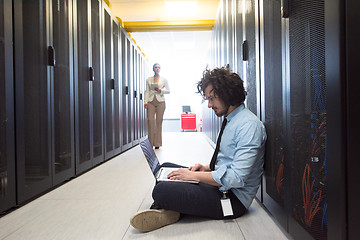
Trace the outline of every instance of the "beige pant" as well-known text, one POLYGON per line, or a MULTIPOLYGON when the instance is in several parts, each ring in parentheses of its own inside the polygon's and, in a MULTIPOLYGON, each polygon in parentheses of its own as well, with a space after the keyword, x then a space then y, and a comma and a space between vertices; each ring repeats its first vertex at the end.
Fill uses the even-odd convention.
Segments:
POLYGON ((156 99, 155 95, 153 101, 149 102, 148 101, 147 107, 148 129, 148 137, 150 142, 152 146, 158 147, 162 146, 162 127, 163 117, 165 109, 165 100, 164 102, 160 102, 156 99))

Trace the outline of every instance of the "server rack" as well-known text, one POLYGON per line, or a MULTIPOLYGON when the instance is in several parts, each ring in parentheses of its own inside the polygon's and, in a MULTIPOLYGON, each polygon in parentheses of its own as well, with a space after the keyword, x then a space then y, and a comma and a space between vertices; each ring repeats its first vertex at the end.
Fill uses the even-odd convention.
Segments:
POLYGON ((137 80, 138 84, 136 92, 136 97, 138 108, 137 112, 138 116, 137 125, 137 141, 140 142, 142 135, 141 137, 141 132, 142 116, 141 112, 143 108, 143 107, 141 104, 141 100, 140 96, 141 92, 141 82, 142 84, 141 77, 141 70, 142 64, 140 49, 137 52, 137 69, 138 75, 137 80))
POLYGON ((243 41, 244 43, 242 30, 243 28, 243 23, 242 10, 241 12, 242 6, 239 1, 237 1, 231 6, 235 9, 233 11, 234 17, 233 15, 234 21, 233 31, 234 37, 234 42, 233 42, 235 50, 234 56, 235 58, 234 71, 236 71, 240 77, 242 80, 243 78, 243 58, 238 56, 243 56, 243 50, 242 52, 243 46, 243 41))
POLYGON ((74 105, 73 56, 72 5, 72 0, 61 2, 51 2, 50 17, 52 15, 50 33, 50 41, 56 53, 52 76, 53 79, 51 92, 53 90, 52 103, 53 110, 51 118, 53 139, 52 144, 53 164, 52 162, 53 185, 56 185, 75 175, 75 156, 74 109, 74 105))
POLYGON ((100 163, 104 161, 104 136, 103 131, 104 119, 103 115, 104 109, 103 92, 104 86, 102 76, 103 69, 102 66, 102 48, 101 48, 103 39, 101 37, 101 2, 97 0, 91 0, 91 36, 90 34, 91 42, 91 68, 89 69, 90 73, 89 74, 92 81, 92 110, 92 150, 93 166, 100 163))
POLYGON ((127 137, 128 127, 128 117, 127 119, 128 113, 128 82, 127 78, 128 72, 127 73, 128 67, 126 66, 130 63, 127 62, 127 42, 126 33, 122 28, 121 33, 121 55, 122 83, 122 126, 123 130, 122 135, 122 149, 124 150, 129 148, 128 143, 127 137))
POLYGON ((258 46, 257 41, 257 13, 256 9, 257 1, 252 0, 250 1, 242 1, 242 31, 243 35, 242 52, 242 56, 238 56, 243 59, 243 80, 245 84, 245 89, 248 94, 246 98, 246 105, 249 110, 259 117, 258 106, 258 87, 257 80, 259 79, 257 75, 257 50, 258 46))
POLYGON ((120 89, 121 89, 120 85, 121 81, 120 74, 120 52, 119 52, 121 48, 119 44, 120 44, 120 24, 116 18, 114 18, 112 22, 113 28, 113 47, 114 45, 113 54, 114 73, 113 71, 115 82, 114 101, 114 121, 115 127, 114 131, 115 145, 116 150, 117 148, 116 154, 120 153, 122 144, 121 143, 121 134, 122 128, 120 124, 121 124, 121 120, 120 110, 121 102, 120 89))
MULTIPOLYGON (((335 1, 332 6, 331 11, 326 9, 328 12, 328 22, 332 18, 344 12, 338 12, 343 7, 346 14, 343 21, 347 24, 341 31, 342 33, 346 29, 346 37, 346 41, 343 42, 346 46, 345 50, 346 56, 344 60, 347 66, 342 65, 342 70, 346 70, 346 94, 342 95, 346 97, 345 103, 347 103, 346 110, 343 106, 343 112, 345 109, 347 118, 346 127, 348 129, 346 141, 347 145, 347 166, 345 170, 347 174, 346 178, 347 186, 347 197, 346 201, 348 212, 347 221, 347 235, 348 239, 356 239, 360 234, 359 223, 360 206, 359 208, 360 194, 360 190, 357 185, 358 177, 358 170, 360 166, 358 159, 358 151, 360 131, 358 123, 360 122, 358 111, 359 107, 358 102, 358 94, 360 89, 360 85, 358 79, 358 57, 360 53, 360 49, 358 44, 360 40, 360 35, 358 29, 358 10, 360 7, 359 1, 348 1, 340 8, 336 6, 342 1, 335 1)), ((334 235, 334 240, 337 235, 335 232, 336 220, 343 217, 338 217, 336 213, 329 212, 329 235, 334 235)), ((338 193, 339 187, 332 192, 329 192, 329 197, 336 196, 342 198, 338 193)), ((337 62, 337 60, 331 58, 334 52, 330 51, 328 53, 329 58, 328 62, 334 61, 337 62)), ((336 145, 336 142, 329 142, 329 149, 336 145)), ((329 72, 332 67, 329 63, 327 71, 329 72)), ((336 89, 331 89, 328 83, 329 92, 336 89)), ((333 159, 330 156, 333 152, 329 152, 329 159, 333 159)), ((337 113, 328 111, 329 115, 337 113)), ((343 235, 343 232, 339 231, 339 236, 343 235)), ((341 229, 346 229, 345 226, 341 225, 341 229)), ((331 48, 328 40, 327 45, 331 48)), ((325 32, 330 34, 326 28, 325 32)), ((328 166, 336 168, 339 166, 328 166)), ((330 36, 326 35, 331 40, 330 36)), ((332 87, 338 87, 335 85, 332 87)), ((333 102, 329 102, 331 105, 333 102)))
POLYGON ((144 140, 143 139, 146 134, 145 133, 145 112, 143 98, 144 93, 144 89, 145 83, 144 85, 145 75, 145 61, 142 56, 140 59, 140 77, 139 96, 139 105, 140 121, 140 125, 139 129, 140 135, 140 140, 144 140))
POLYGON ((138 82, 137 95, 138 113, 138 121, 137 133, 138 141, 139 143, 142 138, 142 132, 141 134, 142 128, 142 117, 143 105, 141 102, 142 82, 142 62, 140 49, 139 48, 138 55, 138 59, 137 63, 138 67, 137 66, 138 76, 138 82))
POLYGON ((133 122, 134 122, 132 131, 133 141, 132 140, 133 145, 135 145, 139 143, 139 135, 138 131, 139 127, 139 105, 138 96, 139 80, 139 61, 138 63, 139 57, 138 51, 134 46, 133 51, 133 66, 134 66, 132 70, 133 74, 133 100, 132 98, 133 104, 133 110, 134 108, 133 115, 133 122))
POLYGON ((325 55, 325 1, 304 1, 302 2, 291 2, 291 9, 288 20, 288 36, 289 71, 287 104, 287 129, 286 133, 287 151, 286 155, 287 161, 286 170, 288 185, 287 193, 289 213, 288 227, 290 233, 304 239, 312 237, 316 239, 327 239, 327 179, 327 161, 327 120, 326 78, 325 66, 326 62, 325 55))
POLYGON ((4 211, 27 202, 69 179, 120 153, 123 145, 132 148, 134 139, 131 127, 133 111, 133 77, 130 70, 136 67, 138 76, 137 80, 140 87, 140 75, 144 74, 140 69, 140 62, 144 60, 139 53, 137 62, 132 63, 133 56, 130 50, 134 46, 128 35, 103 1, 95 0, 80 1, 72 0, 59 1, 49 0, 28 1, 22 0, 11 1, 7 0, 0 4, 0 99, 0 212, 4 211), (129 94, 122 93, 124 86, 129 87, 129 94), (123 126, 130 126, 123 135, 123 126), (128 142, 123 144, 123 138, 128 142))
POLYGON ((132 145, 132 134, 131 136, 132 130, 131 124, 132 112, 132 80, 131 76, 132 76, 131 72, 132 66, 131 61, 132 57, 131 50, 131 42, 130 38, 126 34, 123 29, 122 36, 124 36, 122 40, 124 44, 123 49, 122 58, 124 59, 123 70, 122 89, 123 87, 122 103, 123 103, 122 107, 123 111, 123 130, 122 147, 123 151, 129 149, 132 145))
POLYGON ((229 68, 233 70, 234 70, 234 53, 233 34, 233 18, 232 16, 233 10, 232 6, 233 2, 232 0, 228 1, 226 1, 226 30, 227 28, 226 34, 227 42, 226 40, 227 50, 227 64, 229 64, 229 68))
POLYGON ((16 205, 15 174, 15 142, 14 116, 13 101, 14 97, 13 94, 14 90, 13 81, 13 71, 12 32, 12 11, 11 1, 4 1, 0 6, 0 213, 16 205))
POLYGON ((225 19, 226 9, 226 5, 225 1, 221 1, 219 5, 219 14, 218 18, 219 22, 219 34, 218 34, 220 46, 219 44, 219 58, 218 60, 219 66, 223 66, 226 64, 227 58, 227 54, 226 47, 227 49, 226 42, 226 26, 225 19))
POLYGON ((17 170, 18 202, 23 202, 33 197, 54 185, 74 176, 74 122, 73 97, 72 40, 71 24, 72 4, 68 1, 54 4, 50 1, 29 2, 25 1, 14 1, 15 47, 15 82, 17 86, 15 93, 17 141, 17 170))
POLYGON ((329 239, 357 239, 360 233, 359 224, 359 220, 360 208, 358 204, 360 193, 358 186, 359 164, 358 158, 359 134, 358 94, 360 87, 358 79, 358 57, 360 53, 360 49, 358 45, 360 38, 358 30, 359 21, 357 12, 360 6, 359 2, 355 0, 348 0, 344 1, 336 0, 329 2, 325 1, 325 19, 326 73, 328 116, 328 127, 327 131, 328 139, 327 151, 328 161, 328 235, 329 239))
POLYGON ((105 159, 108 159, 120 153, 121 151, 121 132, 122 130, 120 126, 120 93, 119 89, 120 85, 119 82, 120 78, 119 71, 120 64, 119 59, 119 46, 120 38, 119 32, 120 30, 118 20, 114 17, 112 15, 109 8, 104 4, 103 11, 103 18, 104 40, 103 44, 104 54, 104 80, 105 84, 104 91, 104 107, 105 113, 104 118, 105 126, 104 124, 105 142, 105 159))
POLYGON ((129 102, 130 106, 129 107, 130 111, 129 120, 129 133, 128 131, 129 136, 129 140, 131 144, 132 147, 134 145, 133 144, 135 133, 134 134, 136 123, 135 118, 136 114, 135 109, 135 94, 136 86, 135 65, 135 47, 131 38, 129 39, 130 45, 130 62, 131 70, 128 71, 130 72, 129 79, 129 84, 130 82, 129 89, 129 102))
POLYGON ((141 103, 143 118, 143 132, 142 137, 145 138, 147 137, 148 128, 147 113, 146 109, 144 107, 144 98, 145 88, 146 78, 148 75, 149 67, 146 60, 145 55, 144 56, 142 62, 142 74, 141 95, 141 103))
POLYGON ((287 107, 286 95, 287 89, 286 79, 287 75, 284 74, 287 64, 286 49, 285 45, 287 41, 282 37, 287 35, 283 31, 284 26, 286 26, 286 20, 281 18, 281 2, 265 0, 260 2, 260 44, 260 50, 261 54, 260 61, 262 93, 263 100, 261 102, 261 116, 267 131, 267 141, 264 168, 265 169, 262 187, 263 191, 263 203, 275 217, 284 229, 288 229, 287 216, 285 208, 285 187, 287 183, 284 173, 284 169, 286 164, 285 154, 286 146, 285 132, 287 131, 286 126, 286 116, 285 112, 287 107))
POLYGON ((78 1, 74 2, 74 57, 75 109, 76 163, 76 174, 80 174, 84 171, 89 169, 104 160, 103 152, 102 119, 102 97, 101 70, 100 66, 101 62, 100 55, 101 48, 100 47, 100 1, 78 1))

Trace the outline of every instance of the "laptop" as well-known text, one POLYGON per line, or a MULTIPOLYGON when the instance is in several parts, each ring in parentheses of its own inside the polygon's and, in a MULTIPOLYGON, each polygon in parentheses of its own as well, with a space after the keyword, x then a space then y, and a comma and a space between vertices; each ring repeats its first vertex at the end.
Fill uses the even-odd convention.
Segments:
POLYGON ((161 166, 157 157, 148 139, 144 139, 146 140, 140 142, 140 145, 143 152, 150 168, 157 182, 158 181, 167 181, 182 182, 195 183, 199 183, 196 181, 189 181, 177 179, 176 180, 172 180, 167 178, 168 174, 175 170, 179 169, 180 168, 167 167, 163 167, 161 166))

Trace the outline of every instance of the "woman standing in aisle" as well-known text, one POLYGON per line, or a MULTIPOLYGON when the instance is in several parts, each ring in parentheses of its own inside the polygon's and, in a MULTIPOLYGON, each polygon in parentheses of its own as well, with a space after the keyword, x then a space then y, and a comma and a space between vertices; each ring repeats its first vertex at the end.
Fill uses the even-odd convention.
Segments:
POLYGON ((144 102, 144 106, 147 110, 148 124, 148 137, 151 144, 157 149, 162 146, 162 125, 163 117, 165 109, 165 99, 164 94, 170 93, 168 82, 166 79, 160 76, 160 64, 156 63, 153 66, 154 76, 147 78, 146 83, 146 88, 144 102))

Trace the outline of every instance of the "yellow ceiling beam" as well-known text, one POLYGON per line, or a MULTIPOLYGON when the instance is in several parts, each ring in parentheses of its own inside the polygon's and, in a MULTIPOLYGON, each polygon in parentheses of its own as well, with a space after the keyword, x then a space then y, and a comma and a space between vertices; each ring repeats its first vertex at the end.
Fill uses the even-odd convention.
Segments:
POLYGON ((104 1, 108 6, 111 11, 112 8, 112 4, 111 6, 110 0, 104 0, 104 1))
POLYGON ((127 22, 123 22, 124 29, 128 32, 156 32, 179 31, 211 31, 215 23, 215 20, 185 20, 183 21, 141 21, 127 22))

